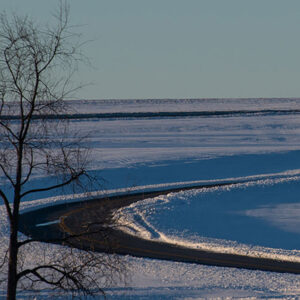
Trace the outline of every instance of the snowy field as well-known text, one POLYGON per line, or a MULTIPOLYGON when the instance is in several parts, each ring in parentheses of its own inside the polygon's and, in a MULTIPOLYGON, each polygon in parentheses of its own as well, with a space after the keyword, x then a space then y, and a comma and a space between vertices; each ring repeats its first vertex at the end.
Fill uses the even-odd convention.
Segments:
MULTIPOLYGON (((91 172, 103 178, 103 189, 100 193, 110 193, 138 189, 146 190, 215 182, 240 182, 226 187, 181 192, 144 200, 115 213, 121 216, 121 221, 132 224, 129 232, 147 239, 159 240, 209 250, 269 257, 300 262, 300 113, 283 113, 241 114, 229 116, 219 116, 212 113, 207 117, 146 118, 138 119, 83 119, 70 121, 72 132, 80 131, 89 135, 86 145, 93 149, 91 172)), ((296 275, 205 266, 129 257, 124 258, 130 267, 130 279, 126 285, 118 284, 107 289, 108 299, 169 299, 226 298, 300 298, 300 277, 296 275)), ((228 99, 196 100, 177 100, 75 101, 73 110, 80 113, 101 112, 217 111, 270 110, 296 110, 300 108, 300 99, 228 99)), ((72 198, 61 194, 61 190, 51 194, 40 194, 23 205, 23 209, 31 208, 72 198)), ((2 235, 0 252, 4 253, 7 231, 3 206, 0 206, 1 220, 0 231, 2 235)), ((53 179, 34 174, 33 186, 53 179)), ((55 251, 57 246, 51 246, 49 251, 55 251)))

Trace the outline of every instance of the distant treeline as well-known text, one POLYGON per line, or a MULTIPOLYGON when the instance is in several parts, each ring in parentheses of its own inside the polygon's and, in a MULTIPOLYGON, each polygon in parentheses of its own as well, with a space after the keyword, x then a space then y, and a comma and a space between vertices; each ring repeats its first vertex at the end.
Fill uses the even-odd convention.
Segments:
MULTIPOLYGON (((139 118, 155 118, 190 117, 199 117, 234 116, 245 115, 249 116, 266 115, 300 114, 300 110, 284 110, 268 109, 266 110, 244 110, 222 111, 202 111, 170 112, 131 112, 103 113, 87 113, 63 114, 35 115, 31 117, 34 119, 94 119, 116 119, 139 118)), ((0 115, 0 120, 17 120, 21 118, 17 115, 0 115)))

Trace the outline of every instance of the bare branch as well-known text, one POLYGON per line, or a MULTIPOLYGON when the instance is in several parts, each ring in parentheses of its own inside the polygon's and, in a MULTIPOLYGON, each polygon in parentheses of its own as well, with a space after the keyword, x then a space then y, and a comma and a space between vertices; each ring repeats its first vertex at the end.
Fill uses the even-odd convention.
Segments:
MULTIPOLYGON (((84 238, 95 235, 96 234, 101 234, 102 237, 104 241, 107 241, 107 249, 112 248, 108 241, 108 239, 106 239, 108 233, 107 228, 120 227, 119 225, 115 225, 115 226, 109 224, 105 222, 100 222, 102 223, 90 223, 85 226, 84 224, 83 226, 84 230, 78 233, 74 234, 70 234, 64 237, 56 238, 43 239, 43 242, 50 243, 57 243, 70 246, 76 248, 76 247, 73 242, 74 239, 79 239, 84 237, 84 238), (95 227, 93 226, 97 226, 97 229, 91 230, 91 227, 95 227), (101 226, 99 229, 99 225, 101 226)), ((18 242, 18 247, 20 248, 31 243, 35 243, 40 242, 40 239, 36 239, 32 238, 33 239, 27 239, 21 242, 18 242)))
POLYGON ((0 195, 3 200, 3 201, 5 205, 9 220, 10 220, 11 223, 13 218, 11 208, 8 200, 4 192, 0 189, 0 195))
POLYGON ((0 168, 4 174, 7 179, 8 179, 12 186, 13 187, 15 187, 15 184, 13 180, 7 171, 3 164, 0 163, 0 168))
POLYGON ((64 186, 68 185, 72 182, 76 180, 81 176, 85 174, 85 171, 83 170, 77 174, 74 175, 68 179, 68 180, 56 185, 51 186, 43 188, 29 190, 20 195, 21 199, 22 198, 27 195, 33 193, 39 192, 43 192, 52 190, 63 187, 64 186))

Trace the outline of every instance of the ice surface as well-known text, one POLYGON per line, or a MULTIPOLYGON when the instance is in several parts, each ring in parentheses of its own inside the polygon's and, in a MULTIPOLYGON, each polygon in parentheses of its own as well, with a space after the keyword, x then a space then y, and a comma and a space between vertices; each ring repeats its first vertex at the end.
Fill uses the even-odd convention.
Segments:
MULTIPOLYGON (((70 190, 39 194, 27 199, 22 206, 23 211, 41 206, 99 195, 156 189, 187 185, 240 180, 239 185, 223 188, 189 191, 159 197, 136 204, 123 211, 126 221, 131 220, 136 234, 141 234, 147 238, 156 238, 171 242, 181 243, 194 247, 205 247, 218 250, 276 257, 282 259, 299 260, 299 217, 300 119, 300 114, 276 115, 225 116, 144 119, 72 120, 70 124, 71 133, 90 134, 85 145, 93 150, 90 169, 92 173, 103 177, 103 191, 93 191, 92 195, 73 195, 70 190), (235 230, 240 224, 244 225, 240 231, 235 230)), ((106 291, 114 299, 160 299, 218 297, 296 298, 300 295, 300 277, 295 275, 212 267, 189 264, 134 258, 128 256, 124 258, 130 267, 132 277, 127 286, 117 284, 106 291)), ((280 109, 291 110, 300 108, 300 99, 206 99, 198 100, 185 100, 78 101, 70 103, 74 111, 82 113, 98 112, 189 111, 246 110, 280 109)), ((0 258, 4 255, 7 245, 9 231, 7 226, 4 206, 0 206, 0 258)), ((55 245, 39 245, 35 252, 28 253, 28 261, 42 259, 45 253, 50 259, 60 247, 55 245)), ((55 180, 37 172, 30 184, 35 187, 55 180)), ((7 190, 5 181, 1 178, 0 185, 7 190)))
MULTIPOLYGON (((265 220, 269 222, 273 225, 285 231, 300 234, 300 203, 285 203, 281 204, 264 205, 258 208, 254 209, 250 209, 245 211, 241 213, 247 216, 254 217, 265 220)), ((281 197, 285 199, 285 195, 281 197)))

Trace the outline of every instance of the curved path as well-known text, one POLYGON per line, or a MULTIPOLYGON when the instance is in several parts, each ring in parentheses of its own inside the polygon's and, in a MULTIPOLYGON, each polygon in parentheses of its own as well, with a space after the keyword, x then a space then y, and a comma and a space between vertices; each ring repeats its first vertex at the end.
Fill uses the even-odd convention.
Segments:
POLYGON ((40 241, 64 244, 81 249, 102 252, 122 254, 124 255, 129 254, 134 256, 169 260, 227 267, 233 267, 278 272, 282 272, 300 274, 300 263, 240 255, 220 253, 187 248, 171 244, 154 241, 145 240, 138 237, 127 234, 118 227, 114 222, 112 218, 113 211, 137 201, 160 195, 183 190, 215 187, 222 185, 230 185, 233 183, 223 183, 223 184, 187 187, 143 193, 138 193, 115 196, 86 201, 56 205, 21 214, 20 231, 29 236, 40 241))

